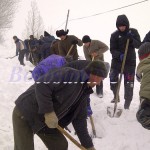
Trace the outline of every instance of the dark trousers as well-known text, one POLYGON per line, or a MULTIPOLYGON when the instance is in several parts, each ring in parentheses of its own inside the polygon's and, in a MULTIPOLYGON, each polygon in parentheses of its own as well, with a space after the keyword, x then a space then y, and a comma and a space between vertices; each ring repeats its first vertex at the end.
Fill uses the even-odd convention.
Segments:
MULTIPOLYGON (((134 82, 135 70, 129 70, 127 73, 127 71, 123 73, 124 75, 124 97, 125 101, 124 108, 127 108, 128 109, 132 100, 133 96, 134 82)), ((120 72, 118 71, 119 70, 111 69, 110 74, 110 87, 113 92, 114 96, 115 99, 116 93, 116 92, 118 84, 118 79, 120 72)))
MULTIPOLYGON (((14 140, 14 150, 34 150, 34 134, 31 128, 28 124, 28 123, 24 118, 22 114, 20 112, 17 107, 15 107, 13 113, 12 120, 13 118, 13 122, 14 140)), ((41 139, 48 149, 49 150, 67 150, 68 148, 68 143, 65 137, 56 129, 53 129, 45 128, 43 129, 36 134, 41 138, 41 139)))
POLYGON ((21 65, 24 65, 24 60, 25 50, 20 50, 19 53, 18 59, 21 65))
POLYGON ((100 85, 96 85, 96 93, 98 94, 102 94, 103 96, 103 81, 101 81, 100 85))

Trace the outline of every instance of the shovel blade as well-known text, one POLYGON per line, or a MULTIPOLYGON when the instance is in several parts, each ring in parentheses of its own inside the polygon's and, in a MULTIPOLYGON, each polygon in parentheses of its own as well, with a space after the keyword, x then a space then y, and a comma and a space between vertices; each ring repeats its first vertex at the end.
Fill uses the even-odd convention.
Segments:
POLYGON ((116 110, 115 115, 114 112, 114 108, 110 107, 107 107, 107 115, 112 118, 114 117, 118 118, 120 117, 123 111, 122 109, 118 108, 116 110), (114 116, 112 115, 114 114, 114 116))

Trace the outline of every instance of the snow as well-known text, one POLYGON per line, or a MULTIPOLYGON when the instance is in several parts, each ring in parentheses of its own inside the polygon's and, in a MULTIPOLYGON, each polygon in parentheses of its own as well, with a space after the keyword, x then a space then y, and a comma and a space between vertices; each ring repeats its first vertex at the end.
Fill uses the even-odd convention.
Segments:
MULTIPOLYGON (((136 120, 136 113, 138 109, 139 103, 139 89, 140 85, 136 80, 135 82, 134 95, 133 100, 131 104, 130 110, 123 110, 122 115, 118 118, 110 118, 107 114, 107 107, 114 107, 114 104, 109 103, 113 97, 112 91, 111 93, 109 83, 109 78, 104 79, 104 98, 98 98, 95 93, 91 95, 91 104, 93 112, 93 117, 96 130, 97 138, 93 138, 93 142, 95 146, 96 150, 114 150, 112 149, 119 150, 149 150, 150 144, 150 132, 142 127, 136 120)), ((28 87, 34 83, 33 80, 28 80, 32 75, 27 71, 34 69, 31 63, 25 61, 26 66, 24 67, 20 66, 17 57, 10 59, 5 59, 10 56, 11 56, 15 53, 14 50, 5 48, 2 46, 0 46, 0 70, 1 74, 0 79, 0 97, 1 101, 0 106, 0 137, 1 135, 0 142, 0 150, 13 150, 13 134, 12 119, 12 115, 13 107, 15 106, 14 102, 19 95, 25 91, 28 87)), ((35 134, 35 150, 46 150, 45 146, 39 138, 35 134)), ((124 99, 124 90, 123 85, 121 85, 120 96, 121 101, 118 105, 118 107, 123 109, 124 99)), ((69 150, 78 150, 78 147, 68 140, 69 144, 69 150)), ((71 130, 71 134, 77 141, 78 139, 74 132, 73 127, 69 124, 69 129, 71 130)), ((92 132, 90 121, 88 118, 88 129, 91 136, 92 132)), ((107 57, 106 62, 111 60, 107 57)))

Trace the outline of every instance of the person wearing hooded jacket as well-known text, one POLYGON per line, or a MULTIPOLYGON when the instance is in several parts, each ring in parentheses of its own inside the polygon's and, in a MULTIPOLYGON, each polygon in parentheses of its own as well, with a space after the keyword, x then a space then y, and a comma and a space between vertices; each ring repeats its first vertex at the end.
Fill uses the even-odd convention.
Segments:
POLYGON ((58 124, 63 128, 72 123, 74 128, 81 143, 87 150, 95 150, 92 140, 88 132, 87 127, 87 120, 86 122, 87 114, 87 99, 89 94, 93 93, 92 88, 96 85, 100 83, 107 75, 107 71, 105 66, 102 61, 93 61, 83 70, 78 70, 68 67, 57 69, 44 75, 39 79, 37 83, 33 84, 29 89, 19 96, 15 103, 16 105, 13 112, 13 121, 14 139, 14 143, 15 150, 34 150, 34 134, 37 134, 42 140, 46 146, 50 150, 68 150, 68 143, 65 137, 57 128, 58 124))
POLYGON ((69 55, 72 56, 73 60, 78 60, 78 58, 77 45, 80 46, 84 45, 83 44, 82 41, 75 36, 73 35, 67 35, 69 31, 68 29, 67 31, 61 30, 57 30, 56 33, 57 37, 61 38, 60 39, 60 42, 58 44, 59 55, 64 56, 66 56, 68 53, 72 45, 73 47, 71 51, 70 51, 69 55))
POLYGON ((124 57, 125 49, 127 41, 127 39, 129 39, 129 43, 124 70, 123 75, 124 73, 124 91, 125 89, 124 97, 125 101, 124 105, 124 109, 129 109, 130 104, 132 100, 133 95, 134 81, 135 72, 136 62, 136 57, 135 48, 139 48, 140 44, 141 46, 141 41, 140 36, 137 30, 133 28, 130 28, 129 20, 128 19, 126 15, 120 15, 117 17, 116 24, 117 30, 111 34, 110 41, 110 51, 112 55, 111 65, 110 76, 110 84, 111 90, 112 90, 114 95, 114 99, 110 102, 114 102, 115 100, 116 93, 118 82, 118 77, 120 73, 123 59, 124 57))

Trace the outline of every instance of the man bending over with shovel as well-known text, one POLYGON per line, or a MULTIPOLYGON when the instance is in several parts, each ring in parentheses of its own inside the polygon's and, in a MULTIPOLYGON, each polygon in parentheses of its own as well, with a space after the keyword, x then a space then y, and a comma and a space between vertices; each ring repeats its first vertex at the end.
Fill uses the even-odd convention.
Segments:
POLYGON ((83 70, 79 70, 73 69, 69 67, 65 67, 53 70, 54 71, 49 72, 38 79, 38 82, 31 86, 28 90, 21 94, 15 102, 16 105, 13 112, 13 125, 14 135, 15 149, 20 150, 34 150, 34 134, 37 134, 42 140, 46 146, 50 150, 68 150, 68 143, 66 139, 63 135, 58 129, 59 126, 64 127, 71 123, 72 123, 75 130, 80 141, 82 146, 89 150, 95 150, 90 136, 87 129, 87 124, 86 120, 87 116, 87 99, 89 95, 93 92, 92 88, 96 85, 100 83, 107 75, 107 71, 103 62, 99 61, 93 61, 83 70))

